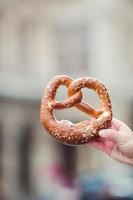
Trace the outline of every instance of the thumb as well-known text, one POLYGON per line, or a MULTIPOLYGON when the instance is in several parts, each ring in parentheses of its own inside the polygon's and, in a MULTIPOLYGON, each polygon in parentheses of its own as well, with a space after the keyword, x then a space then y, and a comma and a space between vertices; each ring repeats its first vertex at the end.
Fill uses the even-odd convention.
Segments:
POLYGON ((120 143, 119 142, 121 139, 121 135, 118 131, 111 129, 101 129, 103 130, 99 131, 99 136, 104 137, 102 138, 106 138, 116 143, 120 143))

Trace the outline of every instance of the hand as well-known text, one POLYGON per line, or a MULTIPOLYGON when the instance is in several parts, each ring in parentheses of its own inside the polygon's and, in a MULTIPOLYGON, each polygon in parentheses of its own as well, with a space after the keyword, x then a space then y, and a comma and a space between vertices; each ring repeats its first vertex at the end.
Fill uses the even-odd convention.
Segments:
POLYGON ((118 120, 114 119, 112 119, 111 126, 109 129, 104 129, 100 131, 99 130, 99 134, 100 138, 96 141, 89 144, 90 145, 104 152, 117 161, 128 164, 133 165, 133 133, 129 127, 128 127, 122 122, 118 120))

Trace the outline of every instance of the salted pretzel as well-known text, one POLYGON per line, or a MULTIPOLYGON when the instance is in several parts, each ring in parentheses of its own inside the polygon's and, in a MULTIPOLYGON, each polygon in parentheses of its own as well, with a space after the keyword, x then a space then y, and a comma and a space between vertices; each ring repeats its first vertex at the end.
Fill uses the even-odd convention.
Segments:
POLYGON ((94 78, 90 77, 84 77, 74 80, 69 77, 64 75, 60 75, 55 77, 50 81, 46 87, 41 103, 40 118, 43 125, 51 135, 57 139, 61 142, 65 144, 72 145, 76 145, 85 144, 95 140, 99 137, 98 133, 101 129, 109 127, 112 119, 112 111, 110 98, 106 88, 102 82, 94 78), (74 124, 67 120, 57 121, 53 113, 54 109, 63 109, 72 107, 74 106, 80 110, 88 115, 92 116, 95 119, 91 120, 86 120, 79 123, 74 124), (93 89, 99 96, 101 104, 101 110, 96 110, 92 107, 83 101, 82 100, 82 94, 81 89, 84 88, 93 89), (55 97, 58 87, 64 84, 68 90, 68 99, 61 101, 55 101, 55 97))

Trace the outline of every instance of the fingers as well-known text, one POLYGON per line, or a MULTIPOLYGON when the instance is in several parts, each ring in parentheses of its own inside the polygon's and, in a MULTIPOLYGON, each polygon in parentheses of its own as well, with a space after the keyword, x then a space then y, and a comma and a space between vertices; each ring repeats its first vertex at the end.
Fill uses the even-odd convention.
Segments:
POLYGON ((111 127, 107 129, 102 129, 99 133, 100 138, 97 141, 90 143, 91 146, 96 148, 104 152, 110 156, 115 160, 120 161, 118 162, 125 163, 131 165, 133 165, 133 160, 132 153, 129 154, 129 151, 132 152, 132 149, 133 133, 129 127, 119 120, 115 119, 112 119, 111 127), (131 155, 131 156, 128 155, 132 154, 131 155))
POLYGON ((115 147, 113 148, 110 156, 115 160, 119 162, 131 165, 133 165, 133 159, 131 158, 129 158, 120 152, 117 146, 113 146, 115 147))
POLYGON ((113 129, 118 131, 122 131, 125 132, 123 131, 127 132, 128 130, 128 132, 132 130, 125 124, 121 121, 117 119, 114 119, 113 117, 111 124, 111 128, 113 128, 113 129))
POLYGON ((121 121, 118 120, 113 118, 111 122, 111 128, 115 130, 119 131, 119 129, 121 125, 121 121))
POLYGON ((133 165, 133 158, 129 158, 120 152, 118 146, 113 144, 113 143, 108 144, 108 145, 101 141, 97 142, 99 141, 95 142, 93 142, 89 143, 89 145, 95 148, 104 152, 110 156, 115 160, 119 162, 131 165, 133 165), (108 147, 108 148, 106 147, 107 145, 108 147))
POLYGON ((133 140, 133 132, 124 124, 125 125, 122 125, 120 129, 122 129, 121 131, 117 131, 112 129, 103 129, 100 131, 99 132, 99 136, 100 136, 105 139, 107 139, 114 142, 116 144, 120 147, 122 148, 123 146, 123 149, 125 145, 126 147, 130 142, 131 141, 133 140), (125 130, 126 128, 126 132, 125 130), (123 126, 123 129, 122 127, 123 126))
POLYGON ((99 136, 102 136, 100 137, 105 138, 116 143, 118 143, 120 139, 120 135, 119 132, 112 129, 104 129, 100 131, 99 132, 99 136))

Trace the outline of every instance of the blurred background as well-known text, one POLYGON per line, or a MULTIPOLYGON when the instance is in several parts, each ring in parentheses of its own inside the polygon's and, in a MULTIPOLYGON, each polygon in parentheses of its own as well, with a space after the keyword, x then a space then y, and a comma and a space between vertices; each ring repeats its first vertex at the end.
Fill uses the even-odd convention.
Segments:
MULTIPOLYGON (((132 92, 133 84, 133 1, 131 0, 67 0, 0 0, 0 200, 22 200, 79 200, 126 199, 133 199, 133 168, 116 162, 102 153, 88 146, 69 147, 61 144, 47 134, 43 128, 39 118, 40 110, 40 103, 46 84, 54 75, 65 74, 75 78, 83 76, 93 76, 105 83, 109 91, 112 101, 114 117, 123 121, 133 129, 133 94, 132 92)), ((79 122, 89 117, 73 108, 66 110, 56 112, 57 119, 67 119, 73 122, 79 122)), ((94 106, 98 107, 99 100, 95 93, 89 90, 83 90, 85 100, 94 106)), ((66 88, 61 87, 57 95, 57 99, 65 99, 66 88)))

